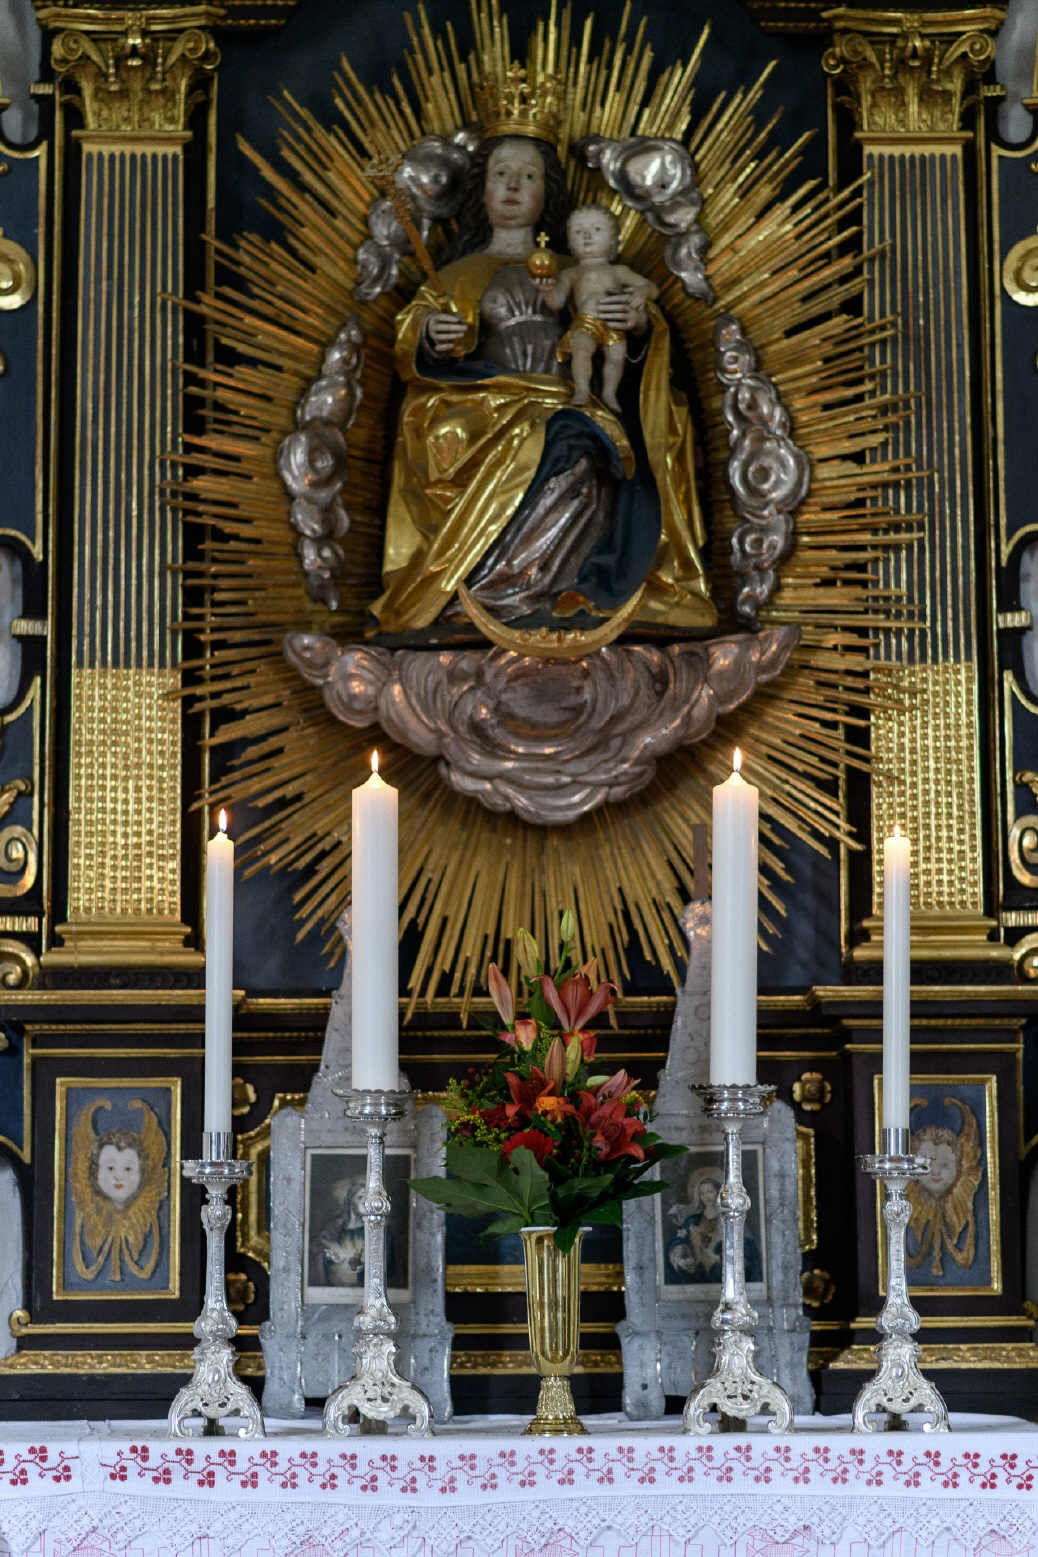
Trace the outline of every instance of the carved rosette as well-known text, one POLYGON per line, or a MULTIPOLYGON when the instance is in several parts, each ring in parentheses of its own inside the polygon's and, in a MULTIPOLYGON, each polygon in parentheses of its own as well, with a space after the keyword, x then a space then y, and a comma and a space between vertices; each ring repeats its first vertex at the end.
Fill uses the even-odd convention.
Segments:
POLYGON ((146 9, 81 12, 71 7, 43 6, 37 12, 41 24, 55 31, 50 57, 55 72, 75 87, 87 131, 105 134, 157 135, 186 133, 191 110, 201 98, 200 79, 216 70, 220 55, 206 24, 220 13, 205 6, 150 11, 146 9))
POLYGON ((822 62, 827 75, 843 79, 846 89, 841 100, 852 110, 858 132, 873 134, 955 134, 962 130, 962 114, 971 82, 988 70, 995 60, 995 33, 1004 22, 1004 10, 988 6, 944 14, 938 12, 861 10, 845 7, 827 13, 836 35, 822 62))

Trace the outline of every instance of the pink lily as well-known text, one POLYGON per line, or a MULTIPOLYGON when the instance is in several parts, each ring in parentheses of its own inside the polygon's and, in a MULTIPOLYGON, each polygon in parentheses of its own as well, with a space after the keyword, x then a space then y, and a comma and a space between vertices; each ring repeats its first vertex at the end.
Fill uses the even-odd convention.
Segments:
POLYGON ((636 1082, 625 1070, 621 1069, 600 1086, 597 1092, 597 1097, 600 1102, 624 1097, 634 1090, 636 1082))
POLYGON ((558 990, 549 975, 540 975, 534 982, 540 984, 544 997, 562 1024, 563 1036, 567 1039, 575 1033, 581 1034, 586 1024, 616 1000, 618 992, 616 985, 604 980, 592 994, 589 977, 582 972, 566 979, 558 990))
POLYGON ((490 963, 488 970, 488 988, 497 1010, 505 1027, 511 1029, 515 1014, 514 999, 511 987, 496 964, 490 963))

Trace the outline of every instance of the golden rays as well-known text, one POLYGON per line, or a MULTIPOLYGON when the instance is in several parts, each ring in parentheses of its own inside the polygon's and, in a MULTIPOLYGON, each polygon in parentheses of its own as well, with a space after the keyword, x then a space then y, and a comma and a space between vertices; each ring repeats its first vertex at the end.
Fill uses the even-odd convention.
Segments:
MULTIPOLYGON (((508 963, 506 942, 520 923, 549 941, 562 909, 577 906, 581 952, 597 951, 607 977, 623 978, 631 929, 650 958, 670 971, 682 949, 676 921, 692 887, 693 825, 709 819, 711 786, 726 776, 736 743, 761 794, 763 880, 772 920, 779 903, 771 883, 786 876, 777 830, 780 826, 821 850, 848 837, 838 797, 840 766, 864 760, 847 733, 866 722, 876 690, 869 674, 869 638, 901 609, 880 587, 878 559, 908 536, 888 497, 904 470, 886 456, 887 428, 901 408, 879 397, 870 364, 880 332, 843 308, 864 288, 856 194, 793 182, 804 142, 783 150, 757 115, 765 80, 720 96, 692 119, 693 84, 707 29, 690 60, 655 73, 644 24, 596 47, 592 19, 571 39, 569 11, 554 11, 529 42, 538 69, 565 69, 567 93, 561 148, 587 134, 677 136, 692 146, 702 195, 713 306, 687 297, 661 261, 661 240, 588 169, 569 162, 572 198, 612 204, 622 219, 622 260, 654 279, 695 381, 707 470, 715 594, 723 619, 731 605, 730 536, 735 523, 724 480, 729 438, 714 368, 713 325, 720 313, 734 312, 790 412, 793 436, 812 461, 811 493, 797 515, 797 544, 762 624, 799 623, 804 637, 787 671, 701 742, 662 761, 653 784, 623 805, 603 807, 567 828, 537 828, 457 795, 439 777, 436 764, 378 738, 388 779, 400 788, 401 922, 416 918, 422 936, 411 984, 413 998, 450 993, 467 1001, 489 957, 508 963)), ((202 604, 190 620, 207 641, 202 697, 209 709, 234 714, 213 739, 244 748, 211 798, 257 806, 265 816, 249 836, 251 867, 296 870, 299 932, 332 926, 349 892, 350 789, 365 777, 373 736, 338 723, 281 656, 283 633, 310 627, 347 642, 362 637, 368 603, 379 593, 385 457, 393 372, 393 318, 419 282, 413 261, 403 262, 398 290, 367 305, 354 301, 355 261, 373 191, 361 172, 372 157, 397 154, 423 133, 449 134, 475 117, 476 57, 463 57, 452 29, 435 37, 422 10, 408 23, 413 47, 389 94, 366 88, 343 59, 333 95, 339 119, 325 126, 286 95, 279 170, 242 145, 265 179, 284 235, 278 242, 247 235, 217 250, 232 279, 199 304, 216 338, 219 367, 198 376, 211 411, 208 433, 189 442, 181 500, 186 516, 211 524, 202 604), (351 311, 360 317, 367 339, 363 402, 348 438, 351 470, 345 498, 352 521, 337 613, 309 601, 274 457, 327 346, 351 311)), ((483 0, 476 25, 506 57, 507 22, 483 0)))

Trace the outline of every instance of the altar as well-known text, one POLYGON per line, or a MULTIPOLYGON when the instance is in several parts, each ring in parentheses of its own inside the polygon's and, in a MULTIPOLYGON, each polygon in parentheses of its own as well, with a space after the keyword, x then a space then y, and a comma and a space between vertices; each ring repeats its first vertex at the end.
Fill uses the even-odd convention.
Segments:
POLYGON ((210 1557, 335 1557, 370 1552, 425 1557, 482 1553, 503 1557, 710 1557, 724 1550, 742 1557, 805 1557, 901 1551, 909 1543, 941 1557, 963 1553, 1024 1554, 1038 1544, 1038 1427, 1012 1417, 953 1416, 949 1435, 891 1434, 852 1438, 843 1418, 799 1418, 796 1434, 749 1433, 702 1437, 681 1434, 678 1418, 634 1427, 618 1415, 590 1418, 588 1437, 551 1443, 521 1437, 522 1418, 460 1418, 430 1440, 399 1436, 335 1439, 320 1436, 316 1422, 271 1427, 267 1442, 240 1442, 230 1437, 171 1442, 162 1423, 8 1424, 0 1451, 0 1540, 13 1557, 97 1553, 112 1557, 208 1553, 210 1557))

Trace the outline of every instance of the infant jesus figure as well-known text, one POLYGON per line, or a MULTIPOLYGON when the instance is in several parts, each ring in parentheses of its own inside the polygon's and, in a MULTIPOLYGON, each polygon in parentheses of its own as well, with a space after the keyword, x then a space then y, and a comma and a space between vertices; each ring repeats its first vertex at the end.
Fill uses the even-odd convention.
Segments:
POLYGON ((558 344, 558 360, 570 358, 574 391, 572 404, 583 407, 590 400, 593 359, 599 346, 603 353, 601 400, 614 411, 621 411, 617 396, 626 358, 626 334, 598 317, 598 307, 605 297, 619 293, 631 295, 643 305, 656 299, 660 288, 624 265, 614 263, 618 248, 619 224, 613 213, 603 206, 592 204, 576 208, 567 219, 567 237, 570 249, 579 263, 555 277, 538 281, 548 307, 557 313, 569 302, 574 322, 558 344))

